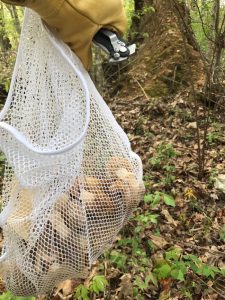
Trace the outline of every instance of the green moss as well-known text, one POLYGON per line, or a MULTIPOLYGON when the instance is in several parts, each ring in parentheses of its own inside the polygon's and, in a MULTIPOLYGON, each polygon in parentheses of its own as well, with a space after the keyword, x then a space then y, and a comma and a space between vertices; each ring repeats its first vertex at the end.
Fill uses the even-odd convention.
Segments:
POLYGON ((159 97, 166 96, 170 94, 170 91, 167 85, 160 81, 156 81, 158 82, 153 82, 147 86, 145 88, 146 93, 151 97, 159 97))

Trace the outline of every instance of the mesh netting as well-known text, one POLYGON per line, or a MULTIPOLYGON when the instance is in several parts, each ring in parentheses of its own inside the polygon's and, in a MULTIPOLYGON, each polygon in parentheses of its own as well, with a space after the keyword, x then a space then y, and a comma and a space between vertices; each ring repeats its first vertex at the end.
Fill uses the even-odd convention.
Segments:
POLYGON ((139 157, 132 152, 127 137, 117 123, 109 109, 97 91, 89 76, 77 58, 66 45, 56 39, 46 28, 39 17, 33 12, 27 9, 25 17, 18 55, 8 99, 1 115, 0 132, 0 146, 7 159, 4 178, 3 199, 3 208, 0 218, 0 222, 4 235, 4 245, 0 262, 1 271, 9 290, 18 295, 27 295, 46 294, 60 281, 70 278, 83 278, 87 276, 91 264, 105 250, 111 245, 117 234, 139 202, 144 190, 142 179, 142 165, 139 157))

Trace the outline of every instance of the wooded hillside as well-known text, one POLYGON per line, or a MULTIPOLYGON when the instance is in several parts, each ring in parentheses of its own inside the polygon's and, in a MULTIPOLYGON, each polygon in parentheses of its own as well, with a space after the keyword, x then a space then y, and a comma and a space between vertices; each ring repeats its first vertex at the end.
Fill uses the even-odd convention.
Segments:
MULTIPOLYGON (((130 60, 119 65, 110 65, 98 48, 94 50, 94 65, 91 73, 98 87, 119 123, 128 135, 134 151, 141 156, 143 163, 146 194, 133 216, 118 237, 112 249, 108 250, 95 264, 86 280, 64 282, 50 295, 49 299, 106 299, 213 300, 225 299, 225 73, 225 3, 221 0, 126 0, 125 4, 130 26, 126 36, 129 40, 137 43, 137 52, 130 60)), ((7 95, 17 49, 22 20, 23 10, 0 3, 0 104, 3 105, 7 95)), ((0 299, 19 299, 6 290, 2 282, 0 286, 1 292, 0 299)), ((3 177, 4 157, 2 153, 0 171, 3 177)))

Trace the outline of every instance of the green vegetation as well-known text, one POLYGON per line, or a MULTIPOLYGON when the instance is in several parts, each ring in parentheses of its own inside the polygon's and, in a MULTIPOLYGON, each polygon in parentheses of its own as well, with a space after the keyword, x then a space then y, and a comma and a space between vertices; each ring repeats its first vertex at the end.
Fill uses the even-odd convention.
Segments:
POLYGON ((96 296, 105 291, 107 286, 108 286, 108 282, 104 275, 97 275, 93 277, 89 285, 89 286, 80 285, 76 288, 75 292, 75 296, 77 300, 86 300, 93 299, 89 297, 91 297, 96 296))
POLYGON ((5 292, 7 293, 2 293, 4 294, 0 295, 0 300, 35 300, 35 297, 25 297, 15 296, 11 293, 9 292, 5 292))
POLYGON ((128 21, 128 31, 132 23, 132 19, 134 12, 134 0, 126 0, 125 2, 124 0, 125 9, 128 21))
POLYGON ((166 167, 168 165, 166 165, 170 160, 171 159, 177 157, 178 154, 170 143, 166 144, 168 143, 161 142, 157 147, 155 153, 152 158, 150 158, 149 162, 151 166, 158 169, 162 167, 166 167))
MULTIPOLYGON (((7 92, 9 89, 11 79, 12 71, 14 64, 16 56, 17 46, 18 48, 19 36, 22 22, 23 14, 23 9, 17 8, 19 9, 13 9, 10 5, 7 6, 1 2, 0 5, 0 46, 0 88, 2 85, 7 92)), ((0 101, 1 103, 1 98, 0 101)))
POLYGON ((157 192, 147 194, 144 198, 144 202, 147 204, 150 204, 151 208, 153 208, 157 207, 160 202, 163 201, 166 205, 170 206, 175 207, 175 202, 174 198, 167 194, 161 192, 155 191, 157 192))
MULTIPOLYGON (((214 184, 219 174, 224 174, 225 151, 224 146, 225 137, 224 112, 224 43, 220 52, 216 38, 222 43, 225 30, 219 28, 224 22, 225 6, 215 7, 217 1, 210 0, 176 1, 187 5, 186 14, 175 27, 170 27, 173 21, 169 16, 171 12, 163 18, 162 27, 160 22, 155 24, 159 27, 159 39, 157 29, 152 33, 153 19, 158 12, 165 13, 148 5, 143 6, 141 11, 134 11, 135 0, 125 0, 125 7, 128 17, 128 29, 132 28, 132 18, 141 24, 139 32, 128 31, 127 36, 138 37, 139 54, 127 63, 118 68, 118 73, 110 69, 110 80, 101 90, 115 90, 116 97, 109 96, 108 100, 120 124, 131 137, 132 148, 141 156, 144 166, 144 177, 147 190, 143 200, 128 223, 120 233, 113 247, 102 255, 94 267, 95 273, 71 292, 70 297, 79 300, 106 299, 132 299, 136 300, 155 299, 176 299, 180 300, 209 299, 224 299, 225 290, 224 247, 225 241, 224 210, 224 193, 215 189, 214 184), (194 33, 193 37, 189 32, 186 46, 190 50, 189 57, 192 74, 190 76, 181 33, 177 31, 186 19, 194 33), (206 74, 197 67, 200 59, 207 70, 206 74), (204 170, 199 177, 199 160, 203 160, 204 170), (192 84, 196 90, 197 99, 193 99, 192 84), (216 105, 207 105, 211 97, 216 105), (198 150, 199 146, 205 149, 205 154, 198 150), (216 88, 210 94, 210 87, 216 88)), ((9 8, 2 4, 0 19, 5 25, 0 28, 0 35, 6 40, 5 47, 1 46, 0 59, 0 87, 1 97, 0 102, 4 102, 9 86, 18 43, 18 25, 12 17, 9 8)), ((0 300, 34 300, 34 297, 17 297, 8 292, 0 294, 0 300)), ((5 156, 0 154, 0 177, 3 176, 5 156)), ((23 10, 17 9, 18 17, 21 25, 23 10)), ((106 78, 101 78, 104 83, 106 78)))

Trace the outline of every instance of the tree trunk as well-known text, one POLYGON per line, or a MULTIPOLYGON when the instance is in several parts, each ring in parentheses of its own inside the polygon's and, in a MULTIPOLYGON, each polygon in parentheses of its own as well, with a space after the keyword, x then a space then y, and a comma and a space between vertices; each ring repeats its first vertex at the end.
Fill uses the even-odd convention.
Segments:
POLYGON ((19 18, 16 6, 10 5, 6 5, 8 10, 9 10, 10 13, 15 27, 17 33, 20 34, 21 30, 21 27, 19 18))
POLYGON ((6 51, 12 48, 11 47, 10 41, 8 37, 5 29, 5 25, 4 14, 3 4, 1 2, 0 5, 0 48, 2 51, 6 51))
MULTIPOLYGON (((167 95, 171 94, 184 87, 189 85, 191 80, 195 82, 199 80, 203 73, 203 69, 199 53, 198 53, 195 39, 190 24, 190 17, 188 7, 180 1, 172 0, 135 0, 135 6, 136 12, 134 17, 131 31, 139 32, 137 40, 143 39, 135 59, 134 72, 130 71, 131 77, 133 78, 138 75, 139 82, 147 95, 153 97, 167 95), (178 18, 178 12, 176 8, 178 6, 180 17, 184 20, 187 28, 179 25, 178 18), (186 41, 189 61, 184 50, 184 37, 186 41), (187 63, 191 64, 192 74, 190 74, 190 67, 187 63)), ((131 89, 135 87, 131 80, 131 89)))

